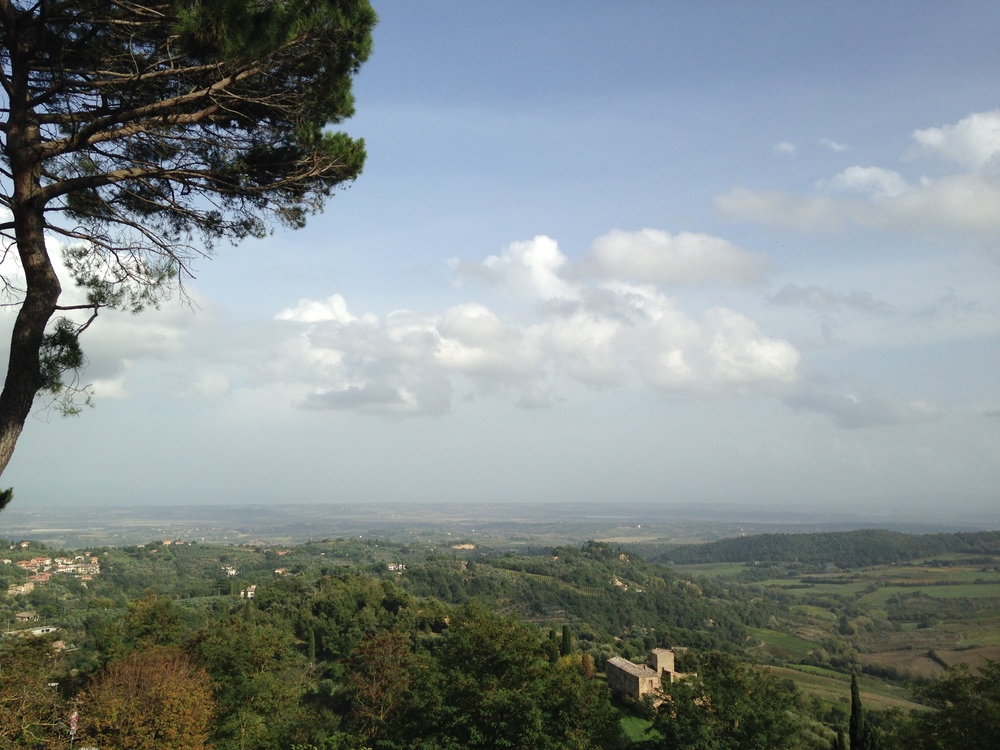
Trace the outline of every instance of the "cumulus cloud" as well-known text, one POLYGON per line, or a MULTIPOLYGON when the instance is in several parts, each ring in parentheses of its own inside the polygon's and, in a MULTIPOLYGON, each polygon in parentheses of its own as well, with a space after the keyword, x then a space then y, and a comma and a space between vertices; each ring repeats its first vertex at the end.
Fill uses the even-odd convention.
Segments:
POLYGON ((715 308, 707 313, 705 322, 708 335, 707 353, 711 364, 712 379, 723 384, 744 385, 761 382, 789 383, 795 380, 799 354, 791 344, 786 341, 769 338, 762 335, 756 323, 743 315, 724 308, 715 308))
POLYGON ((545 300, 576 297, 576 288, 563 279, 560 274, 568 259, 560 250, 555 240, 540 234, 531 240, 511 243, 498 255, 491 255, 480 263, 467 263, 454 258, 449 263, 460 277, 476 278, 504 288, 518 295, 545 300))
POLYGON ((716 281, 732 283, 746 283, 760 280, 769 268, 766 256, 751 252, 722 238, 700 233, 684 232, 674 235, 664 231, 649 228, 633 232, 614 230, 595 240, 588 254, 574 269, 577 274, 613 279, 625 278, 644 283, 669 284, 695 284, 716 281))
POLYGON ((797 152, 797 148, 795 144, 785 141, 775 144, 772 151, 776 154, 784 156, 795 156, 797 152))
POLYGON ((346 303, 342 295, 335 294, 322 301, 303 299, 293 308, 287 308, 277 314, 276 320, 305 322, 309 323, 324 321, 331 321, 345 324, 355 322, 359 320, 347 311, 346 303))
POLYGON ((824 312, 837 312, 845 309, 868 313, 880 314, 891 313, 896 309, 890 304, 875 298, 871 293, 858 291, 847 293, 831 292, 814 285, 803 287, 793 283, 788 283, 775 294, 767 298, 770 305, 805 307, 824 312))
POLYGON ((830 417, 838 427, 849 429, 920 422, 935 419, 940 416, 940 408, 926 401, 905 399, 883 388, 864 381, 847 379, 838 381, 817 375, 809 378, 802 379, 785 399, 785 403, 793 409, 817 412, 830 417))
MULTIPOLYGON (((623 387, 635 378, 654 390, 706 395, 744 391, 749 388, 795 382, 799 360, 798 352, 787 341, 764 335, 754 321, 728 308, 713 308, 694 318, 681 311, 675 301, 652 286, 613 281, 579 288, 573 304, 555 304, 534 309, 530 322, 509 323, 483 304, 467 303, 431 315, 400 311, 371 322, 344 309, 337 318, 278 314, 279 321, 290 328, 285 377, 294 377, 308 392, 299 404, 306 408, 329 408, 397 416, 444 413, 457 392, 508 393, 519 406, 535 409, 553 404, 558 382, 569 379, 596 389, 623 387)), ((313 306, 300 302, 296 309, 309 310, 313 306)))
POLYGON ((994 237, 1000 232, 1000 174, 997 169, 1000 150, 1000 110, 971 115, 954 125, 915 131, 914 136, 922 152, 934 154, 965 167, 969 171, 933 178, 925 176, 909 181, 896 171, 876 166, 853 166, 817 183, 817 192, 806 195, 776 190, 759 190, 737 187, 715 198, 715 207, 722 217, 730 220, 752 222, 794 231, 836 231, 851 226, 886 231, 922 234, 956 232, 994 237))
POLYGON ((988 112, 974 113, 961 120, 956 124, 915 130, 912 136, 923 152, 935 155, 954 162, 964 167, 978 171, 997 165, 997 158, 1000 153, 1000 109, 988 112))

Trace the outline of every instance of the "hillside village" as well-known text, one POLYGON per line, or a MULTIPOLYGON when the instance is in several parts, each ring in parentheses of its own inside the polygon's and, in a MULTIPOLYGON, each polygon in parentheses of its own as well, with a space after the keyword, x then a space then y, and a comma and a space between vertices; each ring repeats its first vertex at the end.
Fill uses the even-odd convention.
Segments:
MULTIPOLYGON (((9 596, 22 595, 31 592, 36 585, 42 585, 51 581, 53 575, 68 575, 79 581, 85 588, 101 570, 99 558, 84 552, 73 557, 49 557, 39 556, 15 561, 9 558, 0 559, 0 564, 11 565, 28 575, 23 583, 9 584, 7 591, 9 596)), ((21 544, 26 548, 27 542, 21 544)))

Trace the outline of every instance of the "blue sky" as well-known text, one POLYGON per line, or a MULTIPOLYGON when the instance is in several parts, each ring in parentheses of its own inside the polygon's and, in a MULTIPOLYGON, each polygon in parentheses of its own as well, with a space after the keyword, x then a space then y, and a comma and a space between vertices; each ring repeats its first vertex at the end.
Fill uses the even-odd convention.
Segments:
POLYGON ((4 477, 24 505, 51 504, 501 501, 712 502, 758 507, 938 509, 996 501, 1000 482, 1000 52, 994 40, 1000 8, 992 3, 443 3, 380 3, 374 53, 356 81, 357 115, 340 127, 366 140, 369 156, 363 175, 302 230, 219 250, 189 285, 193 308, 174 302, 139 317, 103 315, 86 336, 96 407, 69 421, 38 408, 4 477))

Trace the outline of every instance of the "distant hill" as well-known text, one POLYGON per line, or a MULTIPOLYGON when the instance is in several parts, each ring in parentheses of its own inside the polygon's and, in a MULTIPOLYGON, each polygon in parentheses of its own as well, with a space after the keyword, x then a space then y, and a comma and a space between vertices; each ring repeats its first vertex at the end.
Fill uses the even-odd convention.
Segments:
POLYGON ((949 553, 982 554, 989 555, 1000 554, 1000 531, 914 535, 880 529, 867 529, 853 531, 794 534, 765 534, 724 539, 709 543, 680 545, 653 553, 647 552, 648 558, 660 562, 678 564, 701 564, 719 562, 751 562, 833 564, 843 567, 854 567, 892 563, 949 553))

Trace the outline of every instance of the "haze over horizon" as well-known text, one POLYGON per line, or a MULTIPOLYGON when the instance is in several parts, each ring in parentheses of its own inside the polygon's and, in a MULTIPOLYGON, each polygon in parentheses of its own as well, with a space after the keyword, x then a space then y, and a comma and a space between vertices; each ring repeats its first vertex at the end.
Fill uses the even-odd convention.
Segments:
POLYGON ((61 505, 449 502, 721 503, 750 509, 778 505, 833 512, 847 507, 958 512, 1000 500, 1000 60, 995 38, 1000 8, 994 4, 630 3, 477 4, 423 1, 380 5, 374 52, 356 80, 357 115, 341 127, 367 142, 364 174, 301 230, 218 250, 187 287, 194 306, 171 302, 138 316, 103 313, 83 339, 96 406, 69 420, 37 407, 1 483, 15 488, 14 510, 61 505))

